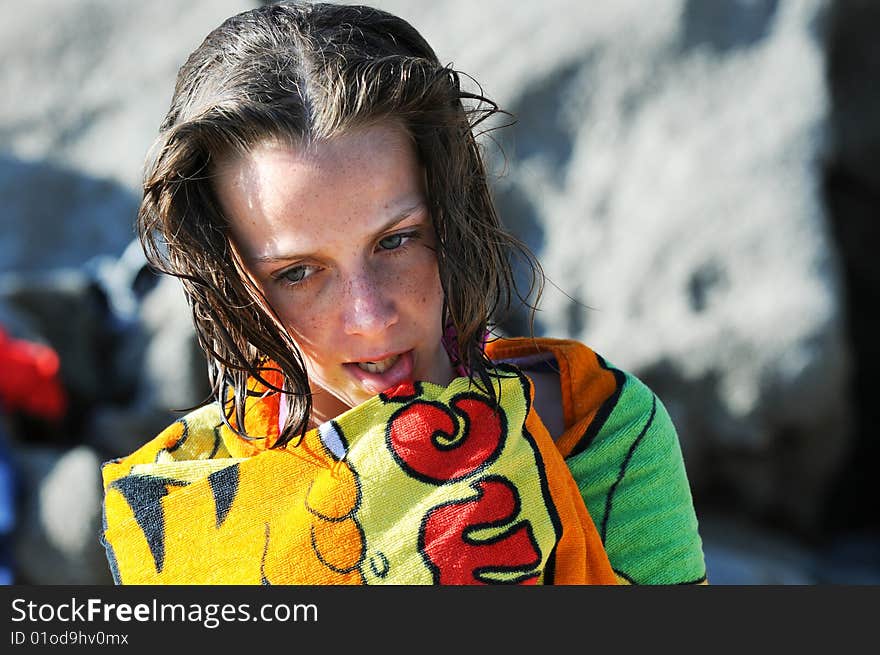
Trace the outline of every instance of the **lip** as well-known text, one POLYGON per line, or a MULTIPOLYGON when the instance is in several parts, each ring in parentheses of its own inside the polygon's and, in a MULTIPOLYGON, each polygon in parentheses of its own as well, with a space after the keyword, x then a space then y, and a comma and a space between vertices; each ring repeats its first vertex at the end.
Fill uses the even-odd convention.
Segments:
POLYGON ((369 362, 376 362, 384 360, 396 355, 401 355, 405 352, 412 352, 411 351, 391 351, 381 354, 354 359, 346 362, 346 365, 351 364, 355 364, 369 362))
POLYGON ((342 364, 346 370, 362 387, 373 395, 378 394, 393 386, 412 380, 414 364, 412 350, 397 353, 393 352, 374 357, 355 360, 342 364), (383 360, 398 354, 400 358, 388 369, 382 373, 373 373, 362 369, 356 365, 362 362, 373 362, 383 360))

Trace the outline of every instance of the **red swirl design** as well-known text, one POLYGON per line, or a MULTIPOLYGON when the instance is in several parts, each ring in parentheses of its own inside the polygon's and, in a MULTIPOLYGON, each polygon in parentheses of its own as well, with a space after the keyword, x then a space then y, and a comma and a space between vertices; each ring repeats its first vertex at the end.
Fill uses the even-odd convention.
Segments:
POLYGON ((501 451, 503 444, 502 416, 481 397, 464 395, 453 400, 450 405, 455 415, 445 406, 422 401, 414 401, 392 417, 388 431, 389 446, 398 461, 410 474, 437 484, 463 479, 495 459, 501 451))
POLYGON ((434 508, 426 515, 423 529, 424 553, 434 567, 436 583, 449 585, 482 584, 499 580, 491 576, 503 573, 507 575, 507 581, 522 584, 536 584, 538 575, 535 568, 540 564, 540 554, 527 522, 512 523, 518 512, 518 500, 515 488, 510 481, 496 477, 483 478, 471 486, 478 491, 478 497, 454 502, 434 508), (505 532, 494 539, 476 540, 470 534, 479 527, 509 525, 505 532))

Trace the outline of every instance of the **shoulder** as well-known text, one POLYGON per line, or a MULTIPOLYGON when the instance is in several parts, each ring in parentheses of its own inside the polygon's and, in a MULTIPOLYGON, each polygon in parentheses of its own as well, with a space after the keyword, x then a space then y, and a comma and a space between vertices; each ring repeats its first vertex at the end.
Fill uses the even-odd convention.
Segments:
MULTIPOLYGON (((279 397, 277 393, 268 393, 267 387, 251 379, 248 386, 251 393, 247 398, 243 431, 251 437, 244 438, 229 426, 224 419, 222 407, 216 401, 202 406, 174 421, 157 435, 133 453, 105 463, 102 467, 105 487, 115 478, 127 474, 133 466, 158 462, 250 457, 268 448, 278 437, 279 397)), ((235 418, 230 416, 229 423, 235 425, 235 418)), ((272 382, 280 385, 278 378, 271 378, 272 382)))
POLYGON ((608 400, 597 417, 578 434, 566 461, 598 530, 615 571, 621 579, 638 584, 676 584, 705 582, 706 570, 693 499, 677 432, 663 403, 652 390, 631 374, 622 372, 622 384, 615 397, 608 400))
POLYGON ((651 388, 633 374, 617 367, 585 345, 574 341, 543 339, 505 340, 490 351, 493 359, 551 352, 557 364, 560 395, 564 418, 564 430, 556 441, 595 524, 615 571, 622 580, 640 583, 679 583, 705 580, 705 568, 696 517, 677 432, 664 405, 651 388))
POLYGON ((574 444, 569 444, 571 430, 578 427, 584 419, 594 417, 605 402, 617 392, 624 382, 624 375, 606 363, 604 359, 587 346, 577 341, 546 338, 512 338, 493 341, 487 345, 487 353, 493 361, 503 361, 515 364, 532 380, 535 388, 535 407, 556 440, 557 446, 565 456, 570 452, 574 444))
POLYGON ((158 434, 132 453, 104 463, 102 469, 105 488, 118 478, 127 476, 134 466, 159 463, 159 462, 198 459, 207 459, 224 455, 228 456, 225 446, 222 428, 227 429, 223 424, 221 408, 217 403, 211 403, 194 410, 171 423, 158 434))

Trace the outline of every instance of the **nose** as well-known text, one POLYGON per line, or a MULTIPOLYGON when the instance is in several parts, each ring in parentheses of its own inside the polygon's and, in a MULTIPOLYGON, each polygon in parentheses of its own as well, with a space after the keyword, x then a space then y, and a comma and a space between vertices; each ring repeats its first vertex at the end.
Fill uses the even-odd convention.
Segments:
POLYGON ((387 285, 375 276, 365 274, 354 277, 347 282, 348 292, 345 296, 346 306, 342 308, 345 333, 350 335, 373 336, 379 334, 397 322, 399 318, 395 300, 387 285))

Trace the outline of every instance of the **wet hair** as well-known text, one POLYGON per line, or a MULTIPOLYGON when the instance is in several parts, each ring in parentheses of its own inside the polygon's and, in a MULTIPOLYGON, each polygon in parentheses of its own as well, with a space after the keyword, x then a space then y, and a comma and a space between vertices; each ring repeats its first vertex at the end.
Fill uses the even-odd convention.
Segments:
POLYGON ((207 357, 209 378, 214 397, 226 409, 224 415, 242 430, 249 379, 283 394, 288 416, 275 447, 306 431, 312 403, 302 354, 246 271, 230 241, 229 226, 211 184, 215 164, 224 157, 242 152, 267 139, 289 139, 294 143, 312 143, 382 121, 395 121, 409 133, 425 172, 428 204, 436 232, 439 275, 445 297, 442 321, 455 329, 459 359, 475 384, 496 399, 489 362, 483 350, 485 335, 516 298, 526 299, 540 275, 540 265, 524 245, 500 226, 474 127, 501 110, 483 94, 462 89, 462 74, 440 62, 427 41, 405 20, 372 7, 280 1, 233 16, 210 33, 179 70, 172 102, 145 166, 143 198, 138 215, 138 233, 151 266, 180 279, 192 311, 197 338, 207 357), (511 266, 511 255, 522 255, 533 275, 526 295, 517 290, 511 266), (282 388, 265 378, 271 369, 284 373, 282 388))

